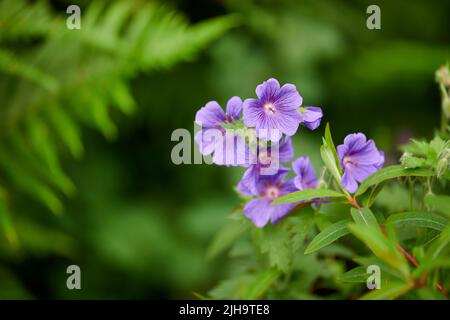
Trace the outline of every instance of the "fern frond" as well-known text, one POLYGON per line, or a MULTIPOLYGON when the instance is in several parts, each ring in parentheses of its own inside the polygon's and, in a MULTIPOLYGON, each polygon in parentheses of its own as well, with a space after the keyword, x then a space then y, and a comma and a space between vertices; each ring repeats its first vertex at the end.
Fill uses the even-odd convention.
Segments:
MULTIPOLYGON (((128 82, 138 72, 168 68, 179 62, 192 59, 196 53, 239 22, 236 17, 230 16, 216 18, 191 26, 184 17, 166 7, 152 3, 143 4, 138 1, 93 1, 88 8, 81 13, 81 30, 70 30, 66 28, 66 12, 58 14, 52 12, 46 3, 39 1, 33 4, 20 0, 1 0, 0 6, 0 180, 6 193, 21 192, 37 200, 57 214, 63 210, 61 195, 73 195, 75 187, 63 170, 60 159, 67 149, 75 158, 83 154, 82 131, 86 125, 98 130, 111 139, 117 135, 118 129, 110 117, 111 107, 115 107, 125 114, 131 114, 136 106, 128 82), (35 40, 30 42, 24 41, 31 38, 35 40)), ((6 206, 6 202, 0 198, 0 205, 6 206)))

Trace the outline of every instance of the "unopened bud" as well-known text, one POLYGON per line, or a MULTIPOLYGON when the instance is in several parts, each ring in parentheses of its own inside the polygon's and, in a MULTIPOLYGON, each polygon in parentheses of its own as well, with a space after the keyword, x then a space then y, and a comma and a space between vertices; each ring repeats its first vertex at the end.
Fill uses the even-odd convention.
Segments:
POLYGON ((442 104, 443 113, 444 113, 447 119, 450 119, 450 98, 446 96, 447 97, 444 97, 442 104))
POLYGON ((446 65, 441 67, 436 71, 435 77, 436 75, 436 81, 441 83, 445 86, 450 87, 450 72, 449 67, 450 66, 446 65))

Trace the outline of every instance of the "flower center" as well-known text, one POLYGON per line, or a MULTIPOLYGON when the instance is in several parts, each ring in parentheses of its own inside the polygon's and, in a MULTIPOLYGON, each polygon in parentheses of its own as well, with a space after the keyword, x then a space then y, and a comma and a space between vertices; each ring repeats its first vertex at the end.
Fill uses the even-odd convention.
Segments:
POLYGON ((278 198, 279 196, 279 189, 275 186, 271 186, 267 188, 265 192, 265 196, 271 200, 274 200, 278 198))
POLYGON ((352 162, 349 156, 345 156, 343 160, 343 164, 346 165, 348 163, 352 163, 352 162))
POLYGON ((266 113, 273 114, 274 114, 276 110, 274 104, 270 102, 269 102, 265 104, 264 103, 264 108, 266 112, 266 113))

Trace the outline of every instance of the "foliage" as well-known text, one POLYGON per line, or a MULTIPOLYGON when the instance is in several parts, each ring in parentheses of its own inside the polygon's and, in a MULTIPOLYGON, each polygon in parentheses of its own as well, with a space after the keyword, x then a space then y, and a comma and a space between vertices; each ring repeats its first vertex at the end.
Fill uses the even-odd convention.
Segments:
MULTIPOLYGON (((229 279, 221 283, 217 288, 210 291, 212 298, 305 298, 304 294, 295 290, 301 281, 313 298, 317 298, 321 289, 337 290, 347 298, 354 298, 356 292, 361 299, 429 298, 433 299, 446 298, 450 279, 450 198, 447 194, 450 177, 450 165, 448 159, 450 148, 449 132, 446 127, 429 142, 413 140, 401 147, 404 151, 399 164, 390 165, 374 173, 363 181, 353 195, 341 186, 342 170, 328 123, 322 141, 321 152, 325 172, 318 184, 328 188, 307 189, 293 192, 276 199, 273 204, 302 202, 301 207, 311 207, 307 209, 294 210, 288 218, 272 226, 249 231, 258 236, 251 238, 235 239, 234 248, 249 242, 254 249, 238 257, 242 268, 229 279), (378 197, 383 198, 383 189, 394 186, 407 190, 413 200, 403 205, 409 209, 398 213, 379 205, 378 197), (370 273, 366 267, 377 265, 381 271, 381 285, 379 289, 365 290, 361 283, 367 283, 370 273), (343 214, 333 214, 338 202, 343 214), (323 273, 311 272, 310 267, 328 271, 323 273), (249 281, 238 281, 239 277, 244 277, 249 281), (239 282, 239 287, 230 284, 239 282)), ((237 225, 243 221, 235 221, 237 225)))
MULTIPOLYGON (((129 82, 141 73, 169 69, 179 62, 192 60, 198 52, 238 23, 233 15, 215 18, 192 25, 180 14, 155 2, 145 3, 138 1, 92 1, 88 7, 82 9, 80 30, 70 30, 66 28, 66 11, 57 12, 45 1, 30 2, 23 0, 1 0, 0 5, 0 231, 9 241, 4 251, 27 250, 41 246, 41 252, 49 252, 53 249, 64 255, 72 255, 74 244, 68 236, 55 230, 40 229, 29 214, 26 218, 17 216, 18 206, 32 199, 59 216, 64 210, 64 198, 75 196, 76 186, 63 168, 62 159, 67 159, 69 155, 78 158, 84 154, 83 134, 89 128, 100 132, 110 141, 119 133, 116 124, 121 114, 130 115, 135 112, 136 105, 129 82)), ((8 295, 9 290, 1 288, 0 295, 8 295)))

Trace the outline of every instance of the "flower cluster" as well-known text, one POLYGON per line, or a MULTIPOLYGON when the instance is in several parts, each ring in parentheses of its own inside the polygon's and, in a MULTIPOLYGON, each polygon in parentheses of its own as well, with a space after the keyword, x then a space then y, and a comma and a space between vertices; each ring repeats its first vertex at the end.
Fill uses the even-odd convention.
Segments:
MULTIPOLYGON (((295 191, 318 188, 318 178, 309 158, 305 156, 300 157, 291 163, 295 178, 286 178, 290 170, 283 166, 295 158, 291 138, 302 124, 310 130, 318 129, 323 115, 321 108, 308 106, 302 107, 302 98, 293 84, 280 85, 276 79, 269 79, 256 87, 256 98, 250 98, 243 101, 238 97, 232 97, 227 104, 225 113, 216 101, 209 102, 196 113, 195 121, 201 128, 194 138, 203 155, 211 155, 214 164, 230 166, 242 166, 247 168, 237 187, 238 192, 245 196, 252 197, 244 207, 244 215, 258 227, 264 227, 268 222, 275 223, 290 213, 298 203, 272 204, 275 199, 295 191)), ((356 191, 358 184, 371 174, 380 169, 384 161, 384 154, 378 151, 373 141, 368 139, 361 133, 348 135, 337 150, 343 173, 341 185, 351 193, 356 191)))

